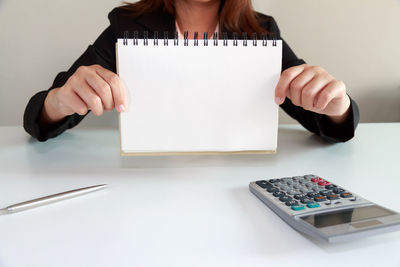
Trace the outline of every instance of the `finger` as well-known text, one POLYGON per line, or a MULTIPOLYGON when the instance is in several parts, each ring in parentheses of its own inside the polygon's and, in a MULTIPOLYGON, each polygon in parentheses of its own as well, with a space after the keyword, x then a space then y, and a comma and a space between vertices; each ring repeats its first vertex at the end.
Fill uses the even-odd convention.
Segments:
POLYGON ((103 108, 103 104, 100 97, 96 94, 94 90, 87 84, 85 80, 77 79, 79 78, 73 78, 76 76, 71 76, 72 80, 71 81, 71 85, 73 89, 80 98, 84 101, 88 108, 92 111, 94 115, 98 116, 102 115, 104 110, 103 108))
POLYGON ((118 75, 98 65, 94 65, 94 67, 97 73, 110 85, 112 93, 114 104, 117 111, 121 112, 125 111, 126 107, 126 92, 125 87, 118 75))
POLYGON ((345 94, 344 86, 343 82, 336 80, 335 80, 331 82, 319 93, 318 98, 316 102, 316 109, 319 110, 324 110, 333 99, 337 97, 342 97, 344 91, 345 94))
POLYGON ((111 88, 107 82, 101 77, 98 75, 96 71, 91 71, 86 74, 85 78, 87 82, 101 99, 103 105, 106 110, 112 110, 114 107, 114 103, 111 88))
POLYGON ((315 109, 314 102, 315 104, 315 99, 319 92, 326 86, 333 79, 329 77, 331 76, 325 75, 316 75, 303 89, 301 95, 301 106, 305 109, 309 110, 313 110, 315 109))
POLYGON ((75 92, 69 85, 67 82, 60 92, 59 103, 60 110, 63 114, 67 115, 71 115, 75 113, 79 114, 80 115, 84 115, 88 112, 88 108, 86 104, 84 102, 75 92))
POLYGON ((312 81, 316 74, 311 68, 307 68, 309 69, 306 69, 301 73, 294 79, 292 81, 289 86, 290 98, 293 104, 298 106, 302 106, 302 92, 305 87, 308 83, 312 81))
POLYGON ((76 91, 71 90, 66 99, 70 108, 72 109, 74 113, 76 113, 80 115, 84 115, 87 114, 88 110, 88 106, 85 103, 75 92, 76 91))
POLYGON ((275 92, 275 102, 279 105, 283 103, 285 99, 285 98, 288 94, 289 90, 289 86, 292 80, 297 77, 300 73, 302 73, 306 66, 304 63, 303 65, 301 65, 289 68, 282 72, 280 79, 276 87, 275 92))

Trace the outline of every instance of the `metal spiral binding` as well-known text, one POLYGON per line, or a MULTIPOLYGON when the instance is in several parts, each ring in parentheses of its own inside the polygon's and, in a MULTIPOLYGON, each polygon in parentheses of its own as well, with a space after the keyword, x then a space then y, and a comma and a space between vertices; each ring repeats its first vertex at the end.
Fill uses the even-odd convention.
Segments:
POLYGON ((158 46, 158 31, 155 31, 154 34, 154 46, 158 46))
MULTIPOLYGON (((261 46, 268 46, 268 41, 272 39, 272 46, 277 46, 277 40, 276 35, 272 33, 267 34, 263 32, 260 36, 261 46)), ((222 36, 222 43, 224 47, 229 45, 228 33, 223 31, 222 36)), ((123 31, 123 45, 128 45, 129 41, 130 33, 129 31, 123 31)), ((233 46, 238 46, 239 36, 237 32, 232 32, 232 42, 233 46)), ((148 47, 149 37, 149 32, 144 30, 143 35, 143 45, 148 47)), ((257 33, 251 33, 252 46, 256 46, 259 44, 258 39, 257 33)), ((139 37, 138 31, 133 31, 133 45, 136 46, 138 45, 139 37)), ((243 46, 248 46, 248 36, 247 32, 242 32, 242 38, 243 46)), ((164 43, 163 41, 164 46, 168 46, 169 38, 168 31, 164 31, 163 35, 164 43)), ((204 31, 203 38, 203 46, 208 46, 209 42, 208 33, 204 31)), ((189 46, 189 35, 188 31, 184 31, 184 46, 189 46)), ((153 42, 154 40, 154 46, 159 46, 158 38, 159 39, 158 31, 154 31, 153 42)), ((216 31, 213 35, 213 46, 218 46, 219 44, 218 34, 216 31)), ((194 46, 199 46, 199 33, 195 31, 194 36, 194 46)), ((179 46, 179 37, 178 32, 174 32, 174 46, 179 46)))
POLYGON ((248 33, 244 32, 242 33, 243 45, 243 46, 247 46, 247 34, 248 33))
POLYGON ((178 46, 179 45, 179 41, 177 40, 179 40, 178 36, 179 38, 178 33, 179 32, 175 31, 174 36, 174 46, 178 46))
POLYGON ((228 34, 225 32, 223 32, 223 46, 228 46, 228 34))
POLYGON ((203 38, 204 42, 204 46, 208 46, 208 32, 204 32, 204 37, 203 38))
POLYGON ((168 46, 168 31, 164 31, 164 46, 168 46))
POLYGON ((124 31, 123 44, 124 45, 128 45, 129 31, 124 31))
POLYGON ((138 45, 138 31, 134 31, 133 41, 133 45, 138 45))
POLYGON ((233 34, 233 46, 238 46, 238 35, 235 31, 233 34))
POLYGON ((276 35, 273 33, 271 34, 273 38, 272 37, 273 42, 273 46, 276 46, 277 44, 277 42, 276 35))
POLYGON ((253 46, 257 46, 257 33, 253 33, 252 36, 253 42, 253 46))
POLYGON ((213 42, 214 46, 218 46, 218 34, 216 31, 213 35, 213 42))
POLYGON ((263 33, 261 34, 262 44, 263 46, 267 46, 267 37, 265 33, 263 33))
POLYGON ((194 46, 198 46, 198 32, 195 32, 194 35, 194 46))
POLYGON ((144 31, 144 35, 143 42, 144 46, 148 46, 148 31, 144 31))
POLYGON ((184 46, 188 46, 188 31, 185 31, 184 34, 184 46))

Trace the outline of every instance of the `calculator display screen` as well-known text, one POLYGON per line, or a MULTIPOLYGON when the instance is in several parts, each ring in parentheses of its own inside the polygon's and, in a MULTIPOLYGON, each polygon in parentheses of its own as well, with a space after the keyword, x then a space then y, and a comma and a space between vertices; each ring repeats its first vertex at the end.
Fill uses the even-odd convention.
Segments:
POLYGON ((375 205, 363 207, 349 209, 321 214, 317 214, 308 216, 301 217, 301 219, 311 224, 318 228, 348 223, 351 223, 367 219, 371 219, 390 215, 394 215, 395 213, 391 211, 375 205))

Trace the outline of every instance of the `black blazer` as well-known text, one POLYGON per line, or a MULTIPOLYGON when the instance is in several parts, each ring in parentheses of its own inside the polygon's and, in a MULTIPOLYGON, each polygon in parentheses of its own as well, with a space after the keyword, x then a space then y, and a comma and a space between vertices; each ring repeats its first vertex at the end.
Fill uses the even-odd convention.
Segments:
MULTIPOLYGON (((75 72, 78 67, 83 65, 87 66, 97 64, 116 73, 116 66, 115 45, 117 38, 122 38, 125 30, 132 32, 139 31, 139 38, 143 38, 143 31, 148 31, 151 39, 155 30, 161 33, 168 30, 169 38, 174 38, 175 26, 175 17, 167 12, 150 13, 137 17, 129 16, 129 12, 121 8, 116 8, 109 13, 110 25, 85 52, 81 55, 68 71, 59 73, 56 77, 52 85, 49 90, 39 92, 30 99, 25 111, 23 124, 26 131, 33 137, 40 141, 44 141, 57 136, 66 130, 76 126, 85 116, 74 114, 65 118, 57 124, 44 126, 40 124, 40 118, 45 98, 50 90, 63 86, 71 75, 75 72)), ((285 112, 295 119, 307 129, 323 138, 332 142, 343 142, 349 140, 354 136, 354 132, 359 120, 359 114, 357 104, 351 99, 351 112, 349 118, 341 125, 335 125, 329 120, 327 116, 308 111, 300 107, 294 105, 287 97, 285 101, 281 106, 285 112)), ((298 58, 283 39, 283 48, 282 71, 293 66, 304 64, 303 60, 298 58)), ((259 24, 270 33, 275 35, 276 38, 281 39, 280 32, 276 23, 272 17, 261 14, 259 14, 259 24)), ((231 38, 232 33, 223 28, 221 32, 227 32, 231 38)))

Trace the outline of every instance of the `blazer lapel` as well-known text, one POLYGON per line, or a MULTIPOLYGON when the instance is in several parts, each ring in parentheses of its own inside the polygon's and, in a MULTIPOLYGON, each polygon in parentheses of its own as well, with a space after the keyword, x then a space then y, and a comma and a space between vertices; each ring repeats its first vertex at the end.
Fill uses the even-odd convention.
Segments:
MULTIPOLYGON (((136 23, 140 25, 149 32, 149 38, 154 38, 154 32, 157 31, 160 39, 164 38, 164 32, 168 31, 168 38, 173 40, 175 31, 176 31, 175 26, 175 19, 173 15, 166 12, 159 12, 155 13, 151 13, 145 14, 141 16, 136 19, 136 23)), ((144 33, 139 32, 139 38, 144 33)))

